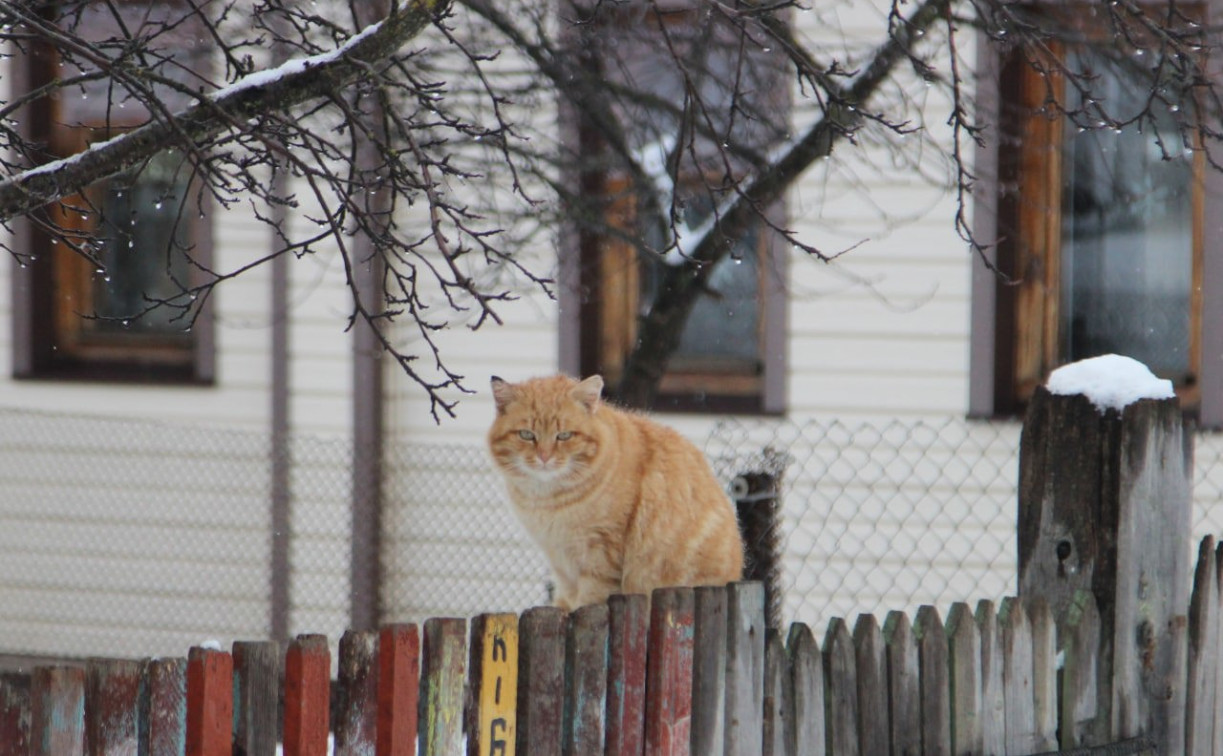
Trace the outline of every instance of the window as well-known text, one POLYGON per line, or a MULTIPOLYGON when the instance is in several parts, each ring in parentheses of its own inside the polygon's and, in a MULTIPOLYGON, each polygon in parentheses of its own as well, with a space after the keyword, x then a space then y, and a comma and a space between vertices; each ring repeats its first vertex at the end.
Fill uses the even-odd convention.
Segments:
MULTIPOLYGON (((991 280, 976 287, 973 298, 994 298, 992 408, 978 381, 972 409, 981 414, 1009 414, 1022 408, 1034 390, 1058 365, 1115 352, 1140 360, 1160 376, 1172 380, 1184 406, 1196 411, 1202 403, 1203 359, 1205 261, 1209 252, 1203 233, 1206 164, 1193 130, 1180 113, 1191 108, 1190 94, 1175 79, 1154 80, 1153 68, 1142 59, 1156 51, 1129 49, 1110 36, 1107 41, 1075 14, 1058 17, 1071 34, 1039 51, 1015 50, 1001 61, 998 78, 999 124, 995 227, 984 232, 998 241, 997 265, 1010 281, 991 280)), ((973 371, 986 372, 979 352, 974 355, 973 371)), ((987 325, 974 317, 974 330, 987 325)))
MULTIPOLYGON (((14 276, 14 372, 18 377, 205 382, 212 378, 211 323, 206 308, 197 317, 188 290, 210 266, 210 243, 206 201, 193 181, 192 167, 181 151, 167 149, 145 163, 95 185, 47 210, 42 222, 26 222, 17 229, 33 262, 14 276)), ((47 160, 71 155, 143 123, 150 116, 144 105, 105 77, 80 76, 81 82, 28 105, 29 136, 42 140, 47 160)), ((176 4, 96 3, 74 8, 56 23, 99 43, 125 33, 150 33, 159 54, 146 56, 146 60, 165 59, 158 74, 184 81, 205 70, 209 50, 189 22, 174 24, 168 14, 181 21, 185 7, 176 4)), ((21 62, 14 78, 15 96, 35 90, 54 78, 91 73, 88 67, 39 44, 21 62)), ((158 95, 170 110, 185 106, 185 96, 164 88, 158 95)))
MULTIPOLYGON (((589 108, 578 114, 574 137, 585 160, 582 187, 593 220, 579 227, 576 284, 561 301, 580 314, 570 353, 561 355, 570 371, 602 375, 615 392, 642 322, 656 296, 664 296, 667 270, 683 260, 677 240, 711 220, 717 207, 731 198, 735 182, 743 178, 785 134, 789 97, 779 61, 758 38, 742 45, 741 31, 717 17, 678 3, 602 5, 587 64, 608 82, 608 109, 624 136, 622 145, 589 108), (618 148, 642 167, 647 181, 634 176, 618 148)), ((762 218, 732 243, 730 252, 712 269, 707 292, 696 301, 663 377, 654 410, 776 412, 784 408, 784 256, 779 236, 762 218)), ((769 208, 768 220, 780 227, 784 222, 783 207, 769 208)))

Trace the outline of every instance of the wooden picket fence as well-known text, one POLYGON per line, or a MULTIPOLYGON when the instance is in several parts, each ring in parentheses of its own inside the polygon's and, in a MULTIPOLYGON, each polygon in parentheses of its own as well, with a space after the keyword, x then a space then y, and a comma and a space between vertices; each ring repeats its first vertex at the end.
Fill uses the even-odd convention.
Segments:
MULTIPOLYGON (((664 588, 652 597, 622 596, 567 614, 547 606, 514 613, 389 625, 376 632, 347 632, 339 642, 338 680, 330 680, 330 650, 325 636, 301 635, 282 653, 274 642, 238 642, 230 652, 193 647, 186 659, 92 660, 82 666, 42 667, 0 678, 0 756, 104 754, 272 755, 280 740, 287 756, 325 755, 330 734, 336 754, 606 754, 618 756, 649 754, 1031 754, 1090 745, 1101 637, 1096 601, 1082 592, 1069 611, 1060 675, 1056 623, 1043 599, 954 604, 945 623, 935 607, 923 607, 911 618, 902 612, 830 622, 821 642, 806 624, 793 623, 784 637, 765 627, 765 597, 761 583, 741 582, 722 588, 664 588)), ((1212 538, 1202 546, 1188 634, 1184 715, 1185 753, 1204 753, 1223 740, 1223 728, 1213 730, 1215 701, 1223 701, 1223 677, 1215 673, 1221 656, 1219 562, 1212 538)), ((1113 753, 1154 753, 1144 741, 1113 753)))
POLYGON ((697 754, 701 756, 1022 754, 1102 748, 1108 753, 1223 755, 1223 549, 1208 537, 1200 545, 1192 589, 1188 575, 1192 439, 1176 400, 1146 400, 1103 413, 1083 396, 1055 396, 1039 388, 1029 406, 1021 445, 1017 527, 1020 598, 952 605, 945 622, 935 607, 847 621, 833 619, 819 641, 810 627, 796 622, 783 634, 768 628, 765 586, 749 581, 718 587, 661 589, 650 596, 622 596, 566 614, 554 608, 387 626, 376 632, 347 632, 340 641, 337 680, 330 680, 330 647, 322 635, 300 636, 284 650, 270 642, 236 642, 231 653, 194 647, 185 659, 99 660, 0 676, 0 756, 178 756, 272 756, 279 740, 286 756, 323 756, 330 746, 340 755, 607 756, 697 754))

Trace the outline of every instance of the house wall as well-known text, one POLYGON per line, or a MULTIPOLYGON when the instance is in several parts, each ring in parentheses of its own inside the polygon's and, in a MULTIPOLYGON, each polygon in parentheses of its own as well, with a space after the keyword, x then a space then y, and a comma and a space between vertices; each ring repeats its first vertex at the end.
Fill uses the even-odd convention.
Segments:
MULTIPOLYGON (((320 631, 338 636, 348 618, 351 350, 343 272, 334 250, 322 245, 318 254, 289 264, 289 313, 271 312, 271 266, 257 267, 220 286, 214 297, 216 380, 209 386, 134 385, 105 382, 13 379, 12 279, 16 261, 0 260, 0 538, 0 650, 54 654, 176 654, 206 639, 260 638, 268 636, 271 550, 270 503, 271 340, 274 321, 289 319, 290 428, 294 436, 290 481, 297 498, 292 517, 290 632, 320 631)), ((218 271, 232 270, 255 260, 270 250, 270 233, 245 204, 212 216, 213 260, 218 271)), ((8 87, 10 57, 0 57, 0 81, 8 87)), ((302 224, 307 207, 291 220, 302 224)))

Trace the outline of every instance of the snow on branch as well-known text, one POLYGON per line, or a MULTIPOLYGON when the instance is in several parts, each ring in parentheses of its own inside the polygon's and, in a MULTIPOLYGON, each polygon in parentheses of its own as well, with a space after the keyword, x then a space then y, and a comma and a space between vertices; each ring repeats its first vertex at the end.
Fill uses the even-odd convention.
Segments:
POLYGON ((370 66, 390 56, 448 10, 451 0, 410 0, 386 18, 355 35, 335 51, 289 61, 276 68, 248 76, 220 90, 200 96, 198 103, 165 120, 154 120, 134 130, 96 144, 81 153, 25 171, 0 183, 0 224, 29 213, 45 205, 76 193, 96 182, 137 166, 167 147, 186 139, 197 145, 230 130, 243 130, 251 118, 270 111, 283 111, 303 103, 333 95, 359 78, 370 66))

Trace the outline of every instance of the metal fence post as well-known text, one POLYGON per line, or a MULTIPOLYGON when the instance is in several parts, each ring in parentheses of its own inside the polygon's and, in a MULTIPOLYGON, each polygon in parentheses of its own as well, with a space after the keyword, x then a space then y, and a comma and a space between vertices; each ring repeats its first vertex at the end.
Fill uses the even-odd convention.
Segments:
POLYGON ((781 623, 781 541, 779 485, 778 476, 769 472, 747 472, 736 477, 730 486, 745 547, 744 581, 760 581, 765 586, 765 616, 767 628, 778 629, 781 623))

